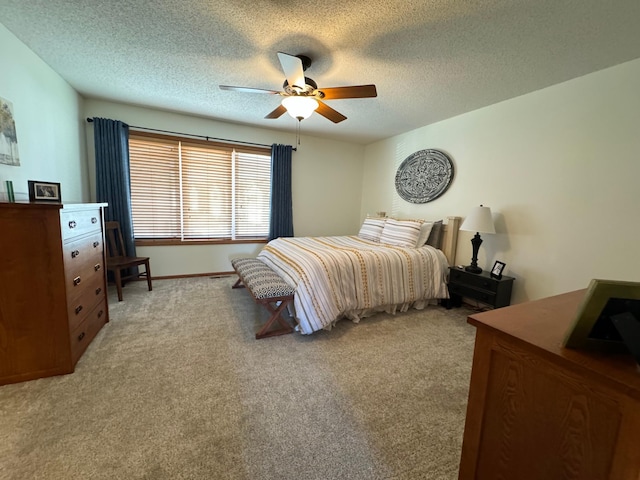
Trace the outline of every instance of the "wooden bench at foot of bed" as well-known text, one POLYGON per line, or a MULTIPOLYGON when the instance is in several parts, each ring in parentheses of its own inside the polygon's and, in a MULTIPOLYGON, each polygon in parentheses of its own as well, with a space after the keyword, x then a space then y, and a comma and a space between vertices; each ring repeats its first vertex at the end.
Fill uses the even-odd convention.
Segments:
POLYGON ((231 288, 246 288, 257 303, 264 306, 272 314, 265 324, 255 335, 256 339, 292 333, 295 329, 283 318, 282 313, 292 302, 294 298, 294 289, 290 286, 266 264, 257 258, 239 258, 230 260, 232 265, 239 278, 231 288), (269 330, 275 322, 279 322, 280 328, 269 330))

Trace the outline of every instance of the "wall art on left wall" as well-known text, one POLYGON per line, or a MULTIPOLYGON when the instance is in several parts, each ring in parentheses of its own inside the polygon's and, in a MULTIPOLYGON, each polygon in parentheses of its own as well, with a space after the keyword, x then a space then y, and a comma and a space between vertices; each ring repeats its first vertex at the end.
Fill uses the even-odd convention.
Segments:
POLYGON ((0 97, 0 164, 5 164, 15 166, 20 166, 20 162, 18 150, 18 144, 12 105, 10 101, 0 97))

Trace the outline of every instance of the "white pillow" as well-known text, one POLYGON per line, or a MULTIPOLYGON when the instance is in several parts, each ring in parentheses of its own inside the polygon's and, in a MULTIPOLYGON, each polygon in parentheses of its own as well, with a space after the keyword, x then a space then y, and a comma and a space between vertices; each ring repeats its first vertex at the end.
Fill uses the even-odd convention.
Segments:
POLYGON ((370 241, 379 242, 384 227, 386 222, 386 218, 371 218, 367 217, 364 221, 358 234, 359 237, 370 241))
POLYGON ((424 221, 421 226, 420 230, 420 234, 417 241, 416 246, 418 248, 424 246, 428 239, 433 227, 433 222, 424 221))
POLYGON ((389 218, 386 222, 380 237, 380 242, 392 245, 415 248, 417 244, 418 239, 420 235, 422 221, 412 220, 398 220, 389 218))

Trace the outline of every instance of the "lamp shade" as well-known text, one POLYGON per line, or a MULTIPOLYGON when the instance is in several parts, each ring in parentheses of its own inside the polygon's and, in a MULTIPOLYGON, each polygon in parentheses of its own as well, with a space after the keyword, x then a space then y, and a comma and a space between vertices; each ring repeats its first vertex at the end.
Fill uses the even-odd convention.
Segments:
POLYGON ((281 103, 286 109, 290 116, 296 119, 300 120, 308 118, 318 107, 319 105, 318 101, 314 98, 306 96, 288 96, 283 99, 281 103))
POLYGON ((481 205, 474 208, 466 218, 462 224, 459 230, 493 234, 495 234, 495 228, 490 208, 481 205))

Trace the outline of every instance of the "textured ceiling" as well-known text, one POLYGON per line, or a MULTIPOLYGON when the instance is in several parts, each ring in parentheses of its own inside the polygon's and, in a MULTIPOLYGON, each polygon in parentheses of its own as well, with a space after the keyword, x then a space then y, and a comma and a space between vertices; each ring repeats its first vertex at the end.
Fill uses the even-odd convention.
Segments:
POLYGON ((378 98, 330 100, 328 104, 349 118, 337 125, 316 114, 301 123, 302 133, 362 143, 381 139, 640 57, 640 1, 636 0, 339 0, 256 0, 250 1, 174 0, 138 0, 99 2, 84 0, 0 0, 0 21, 84 96, 176 111, 225 121, 294 132, 297 122, 286 114, 274 121, 262 118, 279 104, 279 96, 223 91, 217 87, 221 84, 280 90, 284 77, 275 52, 310 55, 313 63, 305 73, 323 87, 375 83, 378 91, 378 98))

